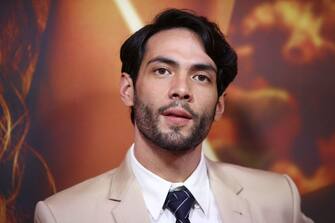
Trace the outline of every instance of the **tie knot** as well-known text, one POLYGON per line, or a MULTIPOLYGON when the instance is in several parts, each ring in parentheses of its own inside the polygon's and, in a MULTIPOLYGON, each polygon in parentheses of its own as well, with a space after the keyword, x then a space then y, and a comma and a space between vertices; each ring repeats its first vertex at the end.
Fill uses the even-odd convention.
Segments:
POLYGON ((163 209, 167 208, 176 218, 176 222, 179 223, 188 223, 190 222, 188 218, 191 209, 194 205, 195 203, 195 199, 191 193, 185 186, 177 187, 174 191, 170 191, 168 194, 164 204, 163 209))

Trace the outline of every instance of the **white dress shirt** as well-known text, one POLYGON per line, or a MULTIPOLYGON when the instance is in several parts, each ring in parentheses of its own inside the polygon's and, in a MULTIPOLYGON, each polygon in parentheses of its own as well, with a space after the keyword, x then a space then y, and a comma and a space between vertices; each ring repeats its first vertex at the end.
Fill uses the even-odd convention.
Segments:
POLYGON ((150 219, 152 223, 175 223, 176 220, 173 214, 167 209, 163 210, 162 208, 164 204, 167 195, 170 190, 183 185, 190 191, 196 200, 195 207, 190 212, 189 218, 192 223, 205 223, 203 222, 217 223, 221 222, 217 206, 212 192, 210 186, 207 172, 207 168, 203 153, 202 153, 200 162, 192 174, 187 178, 185 182, 176 183, 172 183, 163 179, 150 171, 140 164, 134 154, 134 144, 128 152, 127 159, 128 159, 134 174, 141 188, 150 219))

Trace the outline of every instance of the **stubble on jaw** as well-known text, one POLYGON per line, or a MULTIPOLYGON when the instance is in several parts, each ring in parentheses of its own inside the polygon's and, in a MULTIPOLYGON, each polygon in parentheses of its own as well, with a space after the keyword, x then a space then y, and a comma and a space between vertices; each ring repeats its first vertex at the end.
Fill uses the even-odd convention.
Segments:
POLYGON ((134 108, 135 122, 137 127, 142 135, 151 143, 155 145, 155 147, 161 148, 175 154, 184 153, 194 149, 204 140, 208 133, 210 129, 212 123, 214 119, 215 111, 215 107, 209 111, 202 114, 198 114, 193 111, 190 107, 188 103, 180 100, 176 100, 165 106, 160 107, 156 112, 151 108, 147 105, 143 103, 135 93, 134 98, 134 108), (169 132, 163 133, 159 128, 159 117, 166 109, 181 106, 184 109, 191 114, 193 123, 194 123, 189 132, 190 132, 188 136, 183 135, 182 132, 183 126, 172 126, 169 128, 169 132))

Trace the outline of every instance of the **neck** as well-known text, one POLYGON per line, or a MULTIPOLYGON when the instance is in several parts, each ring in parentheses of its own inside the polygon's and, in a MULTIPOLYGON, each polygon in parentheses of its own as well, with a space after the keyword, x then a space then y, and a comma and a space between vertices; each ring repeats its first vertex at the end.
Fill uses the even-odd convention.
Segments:
POLYGON ((184 182, 193 172, 196 168, 200 161, 201 157, 201 144, 194 149, 182 152, 174 152, 163 149, 156 145, 150 142, 135 128, 135 140, 134 153, 137 160, 146 168, 155 174, 168 181, 173 182, 184 182))

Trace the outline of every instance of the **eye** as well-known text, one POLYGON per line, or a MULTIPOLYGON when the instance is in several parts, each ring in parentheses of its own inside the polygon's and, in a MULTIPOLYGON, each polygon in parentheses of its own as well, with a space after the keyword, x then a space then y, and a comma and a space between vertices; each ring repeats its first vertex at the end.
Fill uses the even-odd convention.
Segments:
POLYGON ((194 75, 193 78, 193 79, 198 81, 201 82, 211 82, 210 78, 208 76, 201 74, 196 74, 198 75, 194 75))
POLYGON ((170 74, 169 70, 168 70, 165 68, 157 68, 159 69, 155 69, 154 72, 156 74, 160 76, 170 75, 168 74, 170 74))

